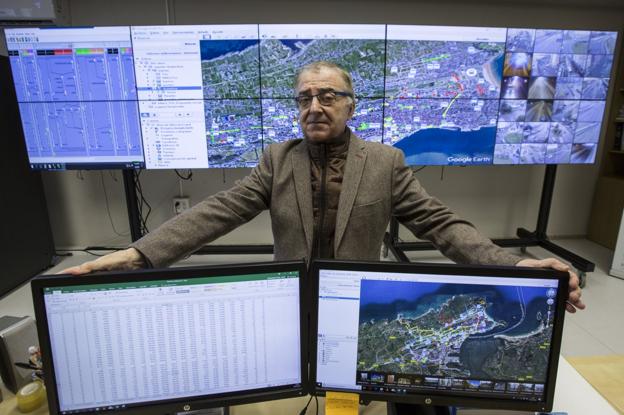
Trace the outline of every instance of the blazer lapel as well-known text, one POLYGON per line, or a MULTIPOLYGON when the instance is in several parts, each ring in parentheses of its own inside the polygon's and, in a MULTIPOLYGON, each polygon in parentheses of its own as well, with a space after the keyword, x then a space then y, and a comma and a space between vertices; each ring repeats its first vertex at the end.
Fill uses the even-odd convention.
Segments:
POLYGON ((362 140, 358 139, 354 134, 351 134, 350 142, 340 196, 336 221, 334 249, 338 249, 346 228, 353 206, 358 190, 367 155, 362 140))
POLYGON ((307 146, 304 139, 301 144, 297 146, 295 150, 292 154, 292 166, 295 183, 296 196, 300 214, 303 223, 303 227, 307 243, 308 252, 312 252, 313 236, 313 211, 312 194, 310 162, 307 146))

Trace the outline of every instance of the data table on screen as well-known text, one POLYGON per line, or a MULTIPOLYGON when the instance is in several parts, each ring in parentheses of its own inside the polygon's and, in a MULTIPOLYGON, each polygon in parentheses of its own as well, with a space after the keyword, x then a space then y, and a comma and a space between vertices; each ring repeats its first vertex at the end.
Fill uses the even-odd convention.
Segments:
POLYGON ((66 410, 109 407, 165 399, 210 395, 300 383, 299 336, 292 334, 299 333, 299 280, 292 275, 267 274, 197 280, 163 281, 55 288, 46 289, 45 300, 54 362, 65 362, 55 368, 60 407, 66 410))
POLYGON ((14 29, 7 32, 7 41, 17 96, 19 104, 31 163, 88 163, 100 161, 114 164, 143 163, 142 147, 138 116, 137 93, 134 75, 133 53, 128 27, 103 27, 99 28, 84 28, 14 29))

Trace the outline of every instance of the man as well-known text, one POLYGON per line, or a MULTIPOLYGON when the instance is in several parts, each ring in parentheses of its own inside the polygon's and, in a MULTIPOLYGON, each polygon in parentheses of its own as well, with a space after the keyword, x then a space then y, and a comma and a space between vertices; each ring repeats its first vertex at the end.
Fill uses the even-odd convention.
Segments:
MULTIPOLYGON (((250 220, 266 208, 270 210, 276 260, 326 258, 378 260, 383 237, 390 219, 393 215, 418 237, 429 240, 448 257, 459 263, 511 265, 553 268, 569 272, 569 267, 553 258, 544 260, 522 259, 506 252, 479 234, 471 224, 459 218, 436 199, 428 195, 405 164, 402 151, 392 147, 359 139, 347 126, 355 107, 351 75, 334 63, 316 62, 303 67, 297 75, 295 89, 300 125, 305 138, 268 146, 251 174, 230 189, 209 197, 189 210, 167 222, 126 249, 63 271, 74 274, 106 270, 165 266, 191 253, 200 247, 250 220)), ((577 276, 571 272, 568 310, 584 309, 577 276)))

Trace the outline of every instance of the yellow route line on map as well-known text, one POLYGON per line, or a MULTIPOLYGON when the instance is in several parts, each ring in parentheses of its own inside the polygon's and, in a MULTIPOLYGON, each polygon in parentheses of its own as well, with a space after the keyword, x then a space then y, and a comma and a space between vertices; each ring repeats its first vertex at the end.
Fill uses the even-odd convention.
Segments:
POLYGON ((458 93, 452 100, 449 104, 444 112, 443 111, 442 118, 444 118, 446 117, 446 113, 448 112, 452 105, 455 101, 461 94, 462 93, 458 93))

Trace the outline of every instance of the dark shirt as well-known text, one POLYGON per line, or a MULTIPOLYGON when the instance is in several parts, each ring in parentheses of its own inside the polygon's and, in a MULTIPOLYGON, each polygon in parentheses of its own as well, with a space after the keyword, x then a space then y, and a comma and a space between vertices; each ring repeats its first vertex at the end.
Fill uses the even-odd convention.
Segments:
POLYGON ((330 141, 319 143, 308 141, 308 145, 311 161, 311 180, 313 196, 314 236, 313 258, 334 259, 334 239, 336 219, 340 194, 343 180, 350 137, 350 130, 346 129, 344 134, 330 141))

